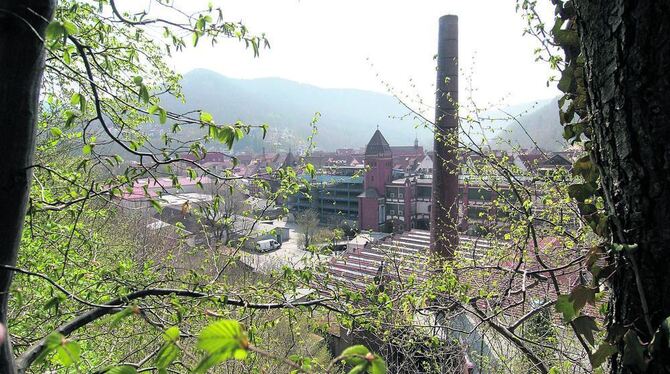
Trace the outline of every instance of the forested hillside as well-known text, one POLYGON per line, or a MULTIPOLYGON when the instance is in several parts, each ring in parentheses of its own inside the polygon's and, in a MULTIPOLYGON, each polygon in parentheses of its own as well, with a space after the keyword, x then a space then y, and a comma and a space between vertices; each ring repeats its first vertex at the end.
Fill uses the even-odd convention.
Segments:
MULTIPOLYGON (((525 107, 504 109, 506 112, 515 117, 495 122, 495 128, 499 129, 492 140, 491 143, 497 147, 508 149, 515 147, 530 149, 535 147, 536 145, 545 150, 554 151, 561 151, 567 147, 567 143, 562 136, 563 129, 559 121, 559 107, 556 99, 535 102, 525 107)), ((493 112, 502 117, 509 117, 501 112, 493 110, 493 112)))
MULTIPOLYGON (((393 96, 369 91, 350 89, 327 89, 278 78, 267 78, 246 80, 229 78, 211 71, 199 69, 185 74, 181 83, 186 100, 184 104, 172 99, 166 99, 165 105, 176 112, 208 107, 214 117, 221 121, 233 122, 238 120, 251 124, 271 123, 274 130, 286 132, 286 138, 303 145, 312 130, 309 124, 317 111, 321 114, 318 124, 318 134, 315 139, 319 148, 330 150, 338 148, 363 147, 378 125, 386 133, 390 144, 407 145, 412 144, 416 135, 420 136, 420 141, 427 145, 432 143, 432 136, 428 130, 415 130, 413 116, 403 117, 409 112, 393 96)), ((257 152, 262 149, 258 138, 249 138, 241 141, 236 147, 241 150, 248 147, 257 152)))
MULTIPOLYGON (((195 11, 189 2, 89 0, 0 0, 0 150, 0 338, 0 374, 57 373, 135 374, 140 373, 203 373, 404 374, 425 373, 658 374, 670 372, 670 229, 670 175, 667 164, 670 153, 670 6, 662 1, 565 0, 548 3, 550 20, 541 20, 537 0, 518 1, 516 10, 524 21, 524 31, 540 43, 534 63, 547 63, 554 73, 562 97, 530 105, 522 104, 467 113, 459 95, 458 15, 439 17, 435 111, 443 115, 421 117, 429 129, 417 133, 415 116, 391 95, 348 89, 326 89, 276 78, 245 80, 228 78, 207 70, 196 70, 182 76, 170 67, 169 55, 227 40, 238 42, 252 58, 261 58, 270 46, 267 36, 228 16, 217 2, 195 11), (335 155, 239 154, 235 152, 309 147, 325 149, 365 147, 365 156, 339 151, 335 155), (573 154, 555 152, 509 153, 494 148, 532 148, 536 145, 549 151, 571 147, 573 154), (423 157, 415 147, 395 148, 391 145, 411 144, 416 135, 424 146, 436 145, 432 157, 423 157), (469 131, 480 128, 480 138, 469 138, 469 131)), ((398 28, 374 10, 364 22, 384 21, 377 26, 398 28)), ((425 19, 438 21, 432 10, 425 19)))

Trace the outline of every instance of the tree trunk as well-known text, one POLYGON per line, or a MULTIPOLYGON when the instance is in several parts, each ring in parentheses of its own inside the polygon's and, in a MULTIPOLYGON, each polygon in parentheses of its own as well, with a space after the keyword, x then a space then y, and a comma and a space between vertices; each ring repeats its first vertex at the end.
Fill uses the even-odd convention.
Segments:
MULTIPOLYGON (((0 130, 0 148, 3 152, 0 162, 0 252, 0 265, 15 265, 19 247, 31 180, 31 171, 29 167, 32 164, 36 123, 39 115, 39 95, 45 58, 44 38, 46 28, 55 8, 56 0, 0 0, 0 130)), ((7 308, 12 275, 10 271, 0 270, 0 322, 6 326, 7 318, 7 308)), ((0 347, 0 373, 15 373, 15 368, 11 343, 6 335, 5 342, 0 347)))
MULTIPOLYGON (((614 243, 638 245, 637 250, 617 252, 614 258, 615 272, 611 280, 612 294, 608 330, 611 336, 623 328, 635 331, 643 343, 648 343, 663 320, 670 315, 670 47, 670 0, 576 0, 577 21, 586 68, 589 112, 594 133, 592 154, 600 169, 602 186, 611 219, 609 225, 614 243)), ((612 358, 612 373, 628 373, 642 371, 624 363, 621 353, 612 358)), ((656 373, 665 372, 664 366, 670 364, 670 356, 654 357, 645 372, 656 373)), ((624 348, 623 343, 619 343, 620 353, 624 348)))

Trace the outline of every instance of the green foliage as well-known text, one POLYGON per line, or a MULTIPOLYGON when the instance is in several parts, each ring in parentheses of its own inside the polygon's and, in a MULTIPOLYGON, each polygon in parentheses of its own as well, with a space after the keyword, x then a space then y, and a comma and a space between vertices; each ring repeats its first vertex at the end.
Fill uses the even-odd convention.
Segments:
POLYGON ((81 346, 76 342, 67 339, 61 334, 57 332, 53 332, 45 338, 44 348, 41 352, 37 360, 38 364, 51 354, 53 354, 52 361, 66 367, 70 366, 79 362, 81 354, 81 346))
POLYGON ((574 319, 577 313, 575 309, 573 301, 571 301, 568 295, 560 295, 557 299, 555 306, 556 310, 561 313, 565 322, 569 322, 574 319))
POLYGON ((593 317, 589 316, 582 315, 574 319, 572 322, 575 332, 576 333, 582 336, 593 346, 595 342, 594 332, 600 331, 599 330, 593 317))
POLYGON ((106 374, 136 374, 137 370, 133 367, 129 366, 115 366, 103 372, 106 374))
POLYGON ((598 290, 594 288, 590 288, 582 285, 577 285, 571 292, 569 296, 569 300, 573 302, 573 306, 576 311, 581 310, 587 303, 595 305, 596 294, 598 290))
POLYGON ((70 366, 76 363, 80 360, 81 353, 81 349, 80 345, 76 342, 70 341, 65 341, 56 348, 56 352, 54 358, 55 361, 66 367, 70 366))
POLYGON ((165 341, 158 353, 156 354, 155 364, 161 374, 163 373, 167 373, 167 369, 179 355, 180 350, 176 343, 180 336, 180 332, 178 327, 174 326, 169 328, 162 334, 165 341))
POLYGON ((248 354, 247 350, 249 346, 249 342, 240 325, 237 321, 231 320, 220 320, 208 326, 199 333, 198 340, 198 348, 204 350, 207 354, 198 365, 194 371, 196 373, 201 373, 205 372, 210 368, 228 359, 244 360, 248 354))
POLYGON ((648 365, 648 359, 645 354, 646 350, 636 333, 632 330, 630 330, 624 335, 623 340, 625 345, 622 356, 622 362, 624 366, 637 372, 645 372, 648 365))
POLYGON ((385 374, 387 369, 385 362, 379 357, 371 353, 365 346, 359 345, 355 345, 347 348, 342 352, 341 356, 344 358, 348 365, 352 366, 348 373, 351 374, 358 374, 367 372, 373 374, 385 374))
POLYGON ((606 342, 602 342, 596 351, 589 355, 590 360, 593 367, 596 368, 600 367, 611 355, 617 353, 617 348, 606 342))

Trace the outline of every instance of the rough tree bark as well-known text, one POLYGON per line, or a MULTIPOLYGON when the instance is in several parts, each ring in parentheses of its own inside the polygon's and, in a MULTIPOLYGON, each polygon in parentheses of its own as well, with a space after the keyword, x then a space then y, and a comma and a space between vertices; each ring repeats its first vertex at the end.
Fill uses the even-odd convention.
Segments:
MULTIPOLYGON (((611 219, 612 242, 623 244, 637 244, 638 248, 631 253, 618 253, 614 259, 616 270, 611 280, 612 294, 608 331, 612 334, 624 328, 634 330, 643 343, 648 343, 663 320, 670 315, 670 43, 670 0, 576 0, 577 24, 586 65, 589 115, 594 132, 592 154, 600 169, 602 186, 611 219)), ((670 354, 652 360, 645 372, 660 373, 670 368, 670 354)), ((612 358, 612 373, 627 373, 641 371, 625 364, 619 353, 612 358)), ((620 352, 625 346, 619 343, 620 352)))
MULTIPOLYGON (((16 262, 28 197, 31 178, 30 166, 33 158, 35 130, 39 112, 38 102, 45 57, 44 37, 46 28, 55 10, 56 0, 0 0, 0 130, 0 148, 3 152, 0 162, 0 252, 0 264, 13 266, 16 262)), ((0 320, 6 327, 9 290, 12 279, 12 272, 0 269, 0 320)), ((15 373, 14 357, 9 339, 5 335, 5 342, 0 347, 0 373, 15 373)))

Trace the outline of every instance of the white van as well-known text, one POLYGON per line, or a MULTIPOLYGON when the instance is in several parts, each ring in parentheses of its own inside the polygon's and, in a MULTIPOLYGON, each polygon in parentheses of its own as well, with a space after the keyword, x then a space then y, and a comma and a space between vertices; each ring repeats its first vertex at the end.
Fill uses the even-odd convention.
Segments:
POLYGON ((269 239, 265 240, 260 240, 256 242, 256 250, 261 253, 266 252, 277 249, 281 247, 281 244, 274 239, 269 239))

